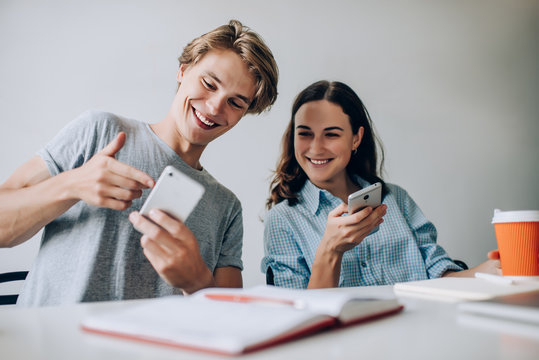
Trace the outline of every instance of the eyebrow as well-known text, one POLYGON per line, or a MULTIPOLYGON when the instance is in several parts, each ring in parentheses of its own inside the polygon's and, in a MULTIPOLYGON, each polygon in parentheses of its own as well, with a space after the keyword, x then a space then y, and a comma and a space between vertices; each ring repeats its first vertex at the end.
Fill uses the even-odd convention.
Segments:
MULTIPOLYGON (((345 130, 340 127, 336 126, 332 126, 334 127, 330 127, 324 128, 324 131, 328 131, 337 130, 343 131, 345 130)), ((298 129, 302 129, 311 130, 311 128, 305 125, 299 125, 295 128, 298 129)))
MULTIPOLYGON (((206 75, 210 77, 219 84, 222 84, 222 82, 218 76, 213 72, 212 71, 208 71, 207 70, 206 75)), ((239 98, 241 100, 248 106, 252 103, 251 102, 246 96, 239 94, 235 94, 235 97, 239 98)))

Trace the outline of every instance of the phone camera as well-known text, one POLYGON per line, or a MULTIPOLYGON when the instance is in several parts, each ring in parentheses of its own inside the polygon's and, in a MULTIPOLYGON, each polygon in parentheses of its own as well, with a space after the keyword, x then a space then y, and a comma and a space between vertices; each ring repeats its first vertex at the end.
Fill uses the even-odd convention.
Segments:
POLYGON ((171 177, 174 175, 172 174, 174 173, 170 172, 167 174, 171 177))
POLYGON ((369 195, 368 194, 363 197, 364 200, 368 200, 369 199, 369 195))

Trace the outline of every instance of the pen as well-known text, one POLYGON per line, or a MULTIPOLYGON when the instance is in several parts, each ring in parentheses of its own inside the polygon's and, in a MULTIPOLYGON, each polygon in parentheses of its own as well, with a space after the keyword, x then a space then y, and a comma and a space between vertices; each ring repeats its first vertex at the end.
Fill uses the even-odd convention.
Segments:
POLYGON ((223 301, 227 301, 244 303, 261 302, 269 303, 273 304, 293 306, 296 307, 300 307, 298 303, 293 300, 273 298, 267 297, 253 296, 247 295, 225 294, 213 294, 205 294, 205 297, 209 299, 223 301))
POLYGON ((492 274, 476 272, 474 277, 486 280, 494 283, 506 285, 511 285, 514 283, 512 279, 492 274))

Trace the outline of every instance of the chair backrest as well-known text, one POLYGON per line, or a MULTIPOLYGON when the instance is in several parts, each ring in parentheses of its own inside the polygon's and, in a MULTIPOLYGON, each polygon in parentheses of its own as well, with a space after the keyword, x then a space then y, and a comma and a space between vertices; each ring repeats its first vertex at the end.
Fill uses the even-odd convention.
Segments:
MULTIPOLYGON (((0 283, 25 280, 29 271, 19 271, 15 272, 1 273, 0 275, 0 283)), ((0 295, 0 305, 8 305, 15 304, 17 300, 18 296, 17 294, 12 294, 8 295, 0 295)))
POLYGON ((271 267, 268 267, 266 273, 266 284, 269 285, 274 285, 274 275, 271 267))

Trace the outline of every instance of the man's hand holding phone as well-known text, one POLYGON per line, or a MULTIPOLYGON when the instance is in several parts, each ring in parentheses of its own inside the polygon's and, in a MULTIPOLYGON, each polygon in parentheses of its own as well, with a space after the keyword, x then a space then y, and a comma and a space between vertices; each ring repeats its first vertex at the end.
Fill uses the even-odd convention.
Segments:
POLYGON ((130 214, 129 219, 136 229, 143 234, 141 241, 143 252, 159 275, 170 285, 181 289, 187 293, 191 293, 199 289, 213 285, 214 281, 213 275, 202 259, 197 239, 190 229, 183 222, 197 205, 203 195, 205 190, 203 186, 183 173, 171 166, 167 166, 162 173, 141 209, 140 213, 136 211, 130 214))
POLYGON ((140 241, 145 255, 159 275, 170 285, 181 289, 187 293, 192 293, 202 288, 213 286, 214 282, 213 275, 202 259, 197 239, 190 229, 180 220, 172 217, 159 209, 151 209, 146 217, 135 211, 130 214, 129 219, 135 228, 143 234, 140 241))

